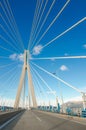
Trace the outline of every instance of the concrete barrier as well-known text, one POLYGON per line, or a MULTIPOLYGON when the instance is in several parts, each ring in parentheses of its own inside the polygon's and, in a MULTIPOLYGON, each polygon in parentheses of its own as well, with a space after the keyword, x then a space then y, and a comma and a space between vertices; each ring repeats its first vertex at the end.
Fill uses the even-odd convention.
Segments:
POLYGON ((26 111, 24 110, 16 110, 14 111, 2 113, 0 115, 0 126, 4 123, 9 120, 13 117, 20 113, 26 111))

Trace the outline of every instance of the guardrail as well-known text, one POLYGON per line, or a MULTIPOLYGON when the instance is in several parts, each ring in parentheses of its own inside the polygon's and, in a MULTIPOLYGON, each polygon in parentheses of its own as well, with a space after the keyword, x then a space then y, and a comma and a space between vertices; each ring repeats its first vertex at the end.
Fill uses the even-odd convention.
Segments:
POLYGON ((26 111, 24 110, 14 110, 14 111, 2 113, 0 115, 0 126, 4 123, 9 120, 13 117, 20 113, 26 111))

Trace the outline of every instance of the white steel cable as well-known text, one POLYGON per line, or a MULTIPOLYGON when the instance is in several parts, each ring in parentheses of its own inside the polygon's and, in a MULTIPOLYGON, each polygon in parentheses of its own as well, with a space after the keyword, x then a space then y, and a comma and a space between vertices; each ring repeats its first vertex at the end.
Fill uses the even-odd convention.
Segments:
POLYGON ((41 0, 38 0, 37 10, 34 21, 32 31, 31 40, 30 38, 30 42, 32 45, 32 40, 35 28, 36 28, 37 21, 39 12, 41 2, 39 1, 41 0))
POLYGON ((36 15, 37 17, 38 6, 39 0, 37 0, 36 6, 33 19, 31 31, 29 41, 28 45, 28 49, 30 49, 31 40, 33 32, 33 30, 35 25, 36 15))
MULTIPOLYGON (((0 27, 6 34, 11 40, 15 45, 15 42, 11 35, 10 35, 4 27, 0 24, 0 27)), ((17 52, 18 51, 18 47, 17 49, 12 43, 11 46, 14 46, 12 47, 16 48, 17 52)), ((1 38, 1 34, 0 36, 1 38)))
POLYGON ((48 74, 54 78, 58 80, 69 87, 75 90, 80 93, 81 93, 81 90, 80 90, 74 86, 71 85, 57 76, 56 76, 43 68, 39 66, 34 63, 32 63, 32 64, 41 70, 48 74))
POLYGON ((86 19, 86 17, 83 18, 73 25, 63 32, 50 41, 43 46, 42 49, 46 47, 53 42, 68 32, 77 26, 81 23, 85 21, 86 19))
MULTIPOLYGON (((44 83, 40 78, 33 69, 32 64, 31 67, 34 73, 35 79, 36 79, 37 83, 40 88, 40 89, 41 90, 40 93, 42 93, 44 97, 45 95, 46 99, 48 99, 48 96, 46 95, 47 93, 45 94, 44 90, 45 91, 43 87, 41 84, 38 79, 40 79, 44 83), (37 78, 38 77, 38 78, 37 78)), ((45 85, 46 86, 46 85, 45 85)), ((48 89, 49 89, 49 88, 48 89)), ((50 91, 50 90, 49 91, 50 91)))
POLYGON ((13 70, 14 71, 17 66, 13 67, 12 66, 12 70, 11 68, 10 70, 5 72, 4 74, 0 76, 0 80, 2 78, 11 72, 11 74, 13 70))
POLYGON ((10 32, 12 36, 16 41, 17 43, 18 41, 16 39, 16 37, 13 32, 12 30, 5 19, 0 12, 0 16, 3 21, 7 27, 10 32))
MULTIPOLYGON (((50 92, 54 92, 53 91, 49 86, 46 81, 42 78, 38 72, 33 68, 34 71, 38 76, 41 80, 46 86, 49 90, 50 92)), ((53 94, 56 98, 56 94, 53 93, 53 94)))
POLYGON ((0 69, 13 65, 17 62, 19 61, 14 61, 16 62, 12 63, 0 66, 0 69))
POLYGON ((4 50, 9 52, 13 53, 15 52, 11 50, 4 47, 0 45, 0 48, 4 50))
POLYGON ((39 22, 38 20, 37 26, 35 30, 33 38, 33 42, 35 42, 34 38, 36 37, 36 33, 38 32, 37 29, 38 31, 38 26, 40 30, 40 27, 39 27, 41 21, 45 10, 48 2, 48 0, 46 0, 45 4, 40 17, 39 22))
POLYGON ((48 31, 52 26, 62 13, 68 4, 69 4, 70 0, 67 0, 67 1, 64 6, 63 6, 59 12, 53 20, 45 31, 37 42, 36 45, 40 44, 39 43, 48 31))
MULTIPOLYGON (((56 1, 57 0, 53 0, 53 1, 45 17, 42 23, 42 25, 41 25, 39 30, 38 33, 37 33, 35 38, 34 41, 35 42, 38 36, 44 25, 52 9, 56 1)), ((33 46, 32 44, 31 49, 33 46)))
POLYGON ((0 36, 0 40, 1 39, 8 44, 14 49, 16 50, 14 51, 21 52, 18 50, 19 49, 15 47, 12 43, 13 42, 11 42, 6 39, 5 40, 5 36, 4 38, 1 34, 0 36))
POLYGON ((86 59, 86 56, 65 56, 63 57, 49 57, 37 58, 30 58, 30 60, 54 60, 67 59, 86 59))
POLYGON ((24 52, 24 45, 20 34, 15 20, 14 16, 12 11, 8 0, 6 0, 7 2, 8 7, 10 11, 10 13, 12 17, 12 19, 11 19, 13 22, 14 23, 17 34, 17 35, 19 38, 20 43, 23 50, 24 52))

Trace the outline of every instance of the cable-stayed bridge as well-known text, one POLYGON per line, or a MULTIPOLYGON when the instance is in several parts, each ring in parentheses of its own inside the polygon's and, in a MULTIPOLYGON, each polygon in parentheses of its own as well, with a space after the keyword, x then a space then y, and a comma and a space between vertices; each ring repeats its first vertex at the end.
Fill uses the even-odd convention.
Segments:
MULTIPOLYGON (((66 61, 71 63, 76 61, 81 62, 85 65, 86 55, 81 54, 73 55, 65 54, 65 56, 55 56, 53 46, 51 50, 47 51, 48 55, 50 52, 51 56, 47 56, 44 51, 50 45, 51 45, 61 38, 65 37, 68 33, 81 26, 84 33, 86 32, 85 28, 86 22, 86 15, 83 17, 81 17, 63 31, 59 33, 50 31, 53 26, 55 30, 56 26, 54 26, 55 22, 58 21, 61 16, 66 9, 72 1, 70 0, 62 0, 62 3, 59 3, 61 1, 53 0, 52 1, 46 0, 36 0, 36 5, 30 35, 29 40, 27 48, 23 41, 16 22, 13 11, 11 7, 10 0, 1 0, 0 3, 0 129, 6 130, 11 129, 18 130, 16 129, 24 130, 28 129, 33 130, 41 130, 39 129, 48 130, 59 130, 63 129, 70 130, 75 129, 85 130, 86 124, 86 92, 82 89, 76 85, 78 81, 77 82, 77 77, 72 81, 76 81, 75 86, 71 84, 73 83, 65 80, 64 76, 60 77, 60 71, 68 70, 67 66, 63 65, 60 68, 56 69, 55 65, 51 64, 52 62, 56 62, 56 66, 61 62, 66 60, 66 61), (65 99, 70 102, 70 99, 76 97, 77 94, 81 100, 82 107, 77 107, 73 108, 65 104, 65 99), (53 10, 57 8, 58 3, 62 5, 61 6, 57 13, 52 14, 53 10), (58 33, 51 40, 49 39, 54 33, 58 33), (49 31, 50 32, 50 36, 48 34, 47 39, 43 40, 49 31), (45 55, 39 55, 44 52, 45 55)), ((78 62, 77 67, 81 74, 82 70, 85 76, 86 73, 84 69, 84 72, 83 69, 78 67, 78 62)), ((86 49, 86 43, 82 46, 86 49)), ((73 73, 71 72, 68 78, 73 73)), ((82 76, 83 79, 86 78, 82 76)), ((63 49, 65 48, 60 48, 63 49)), ((77 52, 77 47, 76 50, 77 52)))

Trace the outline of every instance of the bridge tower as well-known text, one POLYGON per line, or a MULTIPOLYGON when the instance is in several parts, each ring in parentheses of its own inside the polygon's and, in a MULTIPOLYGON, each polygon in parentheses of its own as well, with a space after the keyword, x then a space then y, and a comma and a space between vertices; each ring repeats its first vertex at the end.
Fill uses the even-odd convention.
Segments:
POLYGON ((30 92, 32 100, 33 106, 35 109, 37 106, 37 104, 35 94, 34 88, 32 80, 32 76, 31 75, 29 62, 28 62, 30 57, 29 52, 30 51, 26 50, 24 52, 24 62, 21 75, 19 84, 17 93, 14 105, 14 108, 18 109, 19 105, 20 99, 21 94, 24 82, 26 71, 28 76, 28 81, 29 87, 28 88, 30 92))

